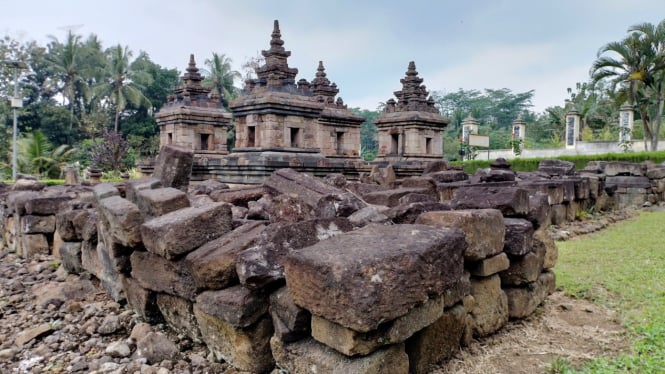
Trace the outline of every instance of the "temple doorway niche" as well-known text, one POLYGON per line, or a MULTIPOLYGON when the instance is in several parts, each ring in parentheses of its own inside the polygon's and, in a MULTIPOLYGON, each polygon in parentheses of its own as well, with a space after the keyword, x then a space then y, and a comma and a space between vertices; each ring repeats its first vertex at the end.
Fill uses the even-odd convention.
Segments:
POLYGON ((255 147, 255 141, 256 135, 255 126, 248 126, 247 129, 248 134, 247 135, 247 147, 255 147))
POLYGON ((167 144, 171 145, 172 143, 173 145, 173 134, 169 132, 168 134, 167 132, 167 144))
POLYGON ((290 147, 295 147, 295 148, 299 147, 300 129, 298 128, 289 128, 290 132, 290 147))
POLYGON ((336 132, 336 154, 341 155, 343 154, 343 140, 344 132, 336 132))
POLYGON ((428 154, 432 154, 432 138, 428 137, 426 137, 425 140, 425 153, 428 154))
POLYGON ((391 154, 398 154, 399 146, 399 134, 391 134, 391 154))
POLYGON ((209 150, 210 140, 210 134, 200 134, 200 150, 209 150))

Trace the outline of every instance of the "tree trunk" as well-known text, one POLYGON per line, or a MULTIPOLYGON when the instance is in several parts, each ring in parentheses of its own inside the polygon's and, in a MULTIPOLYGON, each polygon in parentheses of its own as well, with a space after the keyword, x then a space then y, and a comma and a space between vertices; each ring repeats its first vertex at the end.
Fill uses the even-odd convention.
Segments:
POLYGON ((660 131, 662 115, 663 111, 664 103, 663 91, 659 88, 657 99, 657 109, 656 114, 654 120, 654 129, 652 137, 652 151, 657 151, 658 147, 658 139, 660 131))

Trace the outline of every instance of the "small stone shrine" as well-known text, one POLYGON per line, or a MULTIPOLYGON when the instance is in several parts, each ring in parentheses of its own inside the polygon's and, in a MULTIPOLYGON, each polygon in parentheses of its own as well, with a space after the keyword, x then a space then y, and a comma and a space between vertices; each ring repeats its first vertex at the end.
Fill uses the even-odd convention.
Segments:
POLYGON ((200 85, 203 78, 199 72, 194 59, 194 55, 190 55, 189 65, 182 77, 184 85, 175 89, 173 94, 167 98, 167 102, 161 110, 155 114, 156 121, 160 129, 160 146, 169 145, 175 145, 194 150, 195 161, 205 165, 212 159, 218 159, 228 154, 227 145, 227 130, 231 120, 231 114, 223 108, 219 95, 211 94, 211 89, 200 85))
POLYGON ((387 101, 383 114, 373 122, 379 130, 379 144, 378 159, 392 162, 405 161, 429 161, 438 160, 443 157, 443 150, 442 137, 449 120, 441 116, 426 88, 416 69, 414 61, 409 63, 405 78, 401 79, 402 90, 394 92, 397 101, 391 98, 387 101))

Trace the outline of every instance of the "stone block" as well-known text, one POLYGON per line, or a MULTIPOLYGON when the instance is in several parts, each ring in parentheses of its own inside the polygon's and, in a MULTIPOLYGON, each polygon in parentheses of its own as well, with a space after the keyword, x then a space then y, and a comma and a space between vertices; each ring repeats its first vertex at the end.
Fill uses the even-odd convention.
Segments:
POLYGON ((539 253, 543 250, 545 254, 544 257, 543 269, 550 269, 554 267, 558 259, 558 249, 554 241, 549 233, 546 230, 541 229, 534 231, 533 240, 533 244, 534 252, 539 253))
POLYGON ((317 205, 314 210, 314 215, 319 218, 347 217, 359 210, 367 206, 367 204, 354 194, 347 192, 339 193, 324 195, 318 200, 317 205))
POLYGON ((29 215, 24 215, 20 217, 20 232, 23 234, 52 234, 55 230, 55 222, 56 220, 54 215, 43 216, 29 215))
POLYGON ((84 271, 82 263, 81 254, 81 242, 63 242, 60 249, 60 259, 65 270, 70 273, 80 274, 84 271))
POLYGON ((447 171, 442 171, 431 173, 425 174, 437 183, 450 183, 464 181, 468 179, 468 175, 461 170, 445 170, 447 171))
POLYGON ((439 160, 435 161, 428 162, 423 171, 423 175, 431 175, 429 174, 445 171, 449 171, 447 170, 451 169, 449 162, 446 160, 439 160))
POLYGON ((370 204, 381 205, 390 207, 394 207, 399 205, 399 201, 403 196, 414 193, 423 194, 427 194, 432 192, 426 188, 396 188, 398 189, 393 189, 382 191, 371 192, 367 194, 363 195, 363 199, 370 204))
POLYGON ((147 322, 153 324, 159 323, 163 321, 163 317, 157 304, 157 293, 153 291, 143 288, 137 281, 130 277, 123 277, 122 282, 122 287, 126 296, 127 302, 132 309, 147 322))
POLYGON ((154 168, 153 178, 160 180, 163 187, 171 187, 179 189, 186 193, 188 188, 193 164, 193 150, 182 147, 171 145, 166 145, 161 147, 154 168))
POLYGON ((566 223, 567 215, 566 206, 562 204, 551 205, 551 223, 554 225, 560 225, 566 223))
POLYGON ((538 169, 539 171, 551 176, 560 176, 573 175, 575 172, 575 166, 573 162, 555 159, 547 159, 539 162, 538 169))
POLYGON ((544 193, 540 192, 533 192, 529 194, 529 211, 526 218, 532 223, 535 229, 542 227, 547 227, 551 222, 551 209, 550 205, 548 201, 548 195, 544 193))
POLYGON ((471 263, 466 266, 472 276, 480 276, 484 277, 493 275, 508 269, 510 265, 510 262, 507 255, 503 252, 496 255, 471 263))
POLYGON ((464 257, 466 261, 478 261, 495 255, 503 251, 504 244, 505 230, 504 219, 500 211, 495 209, 478 209, 476 210, 458 210, 427 212, 420 215, 416 221, 417 224, 423 224, 440 227, 447 227, 461 229, 464 233, 467 247, 464 253, 464 257))
POLYGON ((311 313, 308 311, 296 305, 290 293, 286 287, 282 287, 270 295, 269 302, 269 309, 275 330, 275 336, 279 337, 282 342, 291 342, 309 336, 311 329, 311 313))
POLYGON ((606 176, 644 176, 646 171, 646 166, 643 164, 634 163, 630 162, 625 162, 614 161, 610 162, 607 162, 604 167, 604 172, 606 176))
POLYGON ((605 180, 605 188, 638 188, 651 189, 651 184, 650 179, 646 177, 634 176, 608 176, 605 180))
POLYGON ((400 317, 432 295, 440 295, 461 277, 463 272, 463 255, 466 245, 463 232, 456 229, 438 228, 422 225, 406 225, 392 226, 370 225, 357 230, 333 237, 297 251, 292 251, 287 257, 284 265, 287 284, 296 304, 330 321, 360 332, 366 332, 376 329, 382 323, 400 317))
POLYGON ((353 228, 348 219, 340 217, 329 219, 316 219, 294 223, 280 224, 273 224, 269 226, 262 232, 258 241, 254 246, 245 250, 237 257, 236 268, 240 283, 251 289, 260 289, 280 281, 284 280, 284 269, 283 265, 284 257, 291 251, 312 245, 316 243, 352 230, 353 228))
POLYGON ((19 236, 21 252, 22 257, 27 258, 33 258, 39 255, 48 255, 50 251, 49 245, 46 236, 43 234, 24 234, 19 236))
MULTIPOLYGON (((397 224, 413 224, 419 216, 426 212, 437 211, 448 211, 452 209, 448 203, 432 202, 413 202, 415 203, 404 204, 400 204, 385 211, 385 215, 389 218, 392 223, 397 224)), ((412 194, 404 196, 412 196, 412 194)))
MULTIPOLYGON (((118 263, 117 258, 113 258, 103 242, 98 242, 96 248, 96 252, 98 259, 97 267, 99 265, 97 276, 102 287, 111 298, 118 302, 125 300, 125 296, 122 286, 122 280, 124 276, 118 269, 118 263)), ((82 263, 83 261, 83 245, 82 247, 82 263)))
POLYGON ((187 266, 192 275, 197 288, 202 289, 220 289, 225 288, 238 281, 236 270, 236 264, 238 255, 257 241, 260 234, 265 229, 265 224, 261 222, 251 222, 245 224, 226 234, 212 241, 205 244, 188 254, 183 261, 183 265, 187 266))
POLYGON ((177 210, 186 208, 190 206, 190 203, 186 193, 171 187, 165 188, 139 190, 136 199, 136 204, 143 215, 147 218, 157 217, 177 210))
POLYGON ((499 209, 504 217, 526 217, 529 209, 529 200, 527 190, 517 187, 470 187, 457 189, 450 203, 454 209, 499 209))
POLYGON ((552 272, 543 272, 538 277, 536 281, 531 283, 526 284, 521 287, 508 287, 503 289, 507 296, 509 313, 510 318, 525 318, 532 314, 537 308, 555 288, 555 274, 552 272))
POLYGON ((97 242, 83 241, 81 248, 81 260, 83 269, 91 274, 97 278, 101 278, 102 266, 99 257, 97 253, 97 242))
POLYGON ((480 175, 480 182, 507 182, 516 180, 516 176, 515 172, 511 170, 495 169, 490 169, 487 173, 480 175))
POLYGON ((60 260, 61 256, 60 251, 64 243, 57 231, 55 231, 53 235, 53 239, 51 245, 51 255, 56 259, 60 260))
POLYGON ((657 179, 655 180, 665 179, 665 167, 654 167, 656 168, 651 168, 647 170, 646 175, 649 179, 657 179))
POLYGON ((413 335, 405 344, 406 348, 406 352, 409 358, 409 372, 415 374, 425 374, 431 372, 432 366, 440 363, 452 357, 460 348, 462 339, 465 332, 466 326, 465 317, 468 315, 462 305, 458 305, 446 310, 438 320, 413 335))
POLYGON ((368 224, 373 223, 377 223, 381 224, 389 221, 388 217, 385 213, 389 208, 383 206, 373 205, 368 205, 368 206, 355 212, 351 215, 348 218, 351 223, 354 227, 362 227, 368 224))
POLYGON ((343 374, 351 373, 358 374, 405 374, 409 373, 409 359, 404 350, 404 344, 396 344, 377 351, 367 356, 355 358, 351 358, 341 354, 330 348, 312 339, 305 339, 284 345, 278 338, 274 337, 269 340, 277 366, 287 371, 291 374, 303 374, 320 373, 343 374))
POLYGON ((204 181, 191 186, 191 193, 194 195, 208 195, 214 191, 223 190, 227 190, 230 188, 227 184, 215 179, 208 179, 204 181))
POLYGON ((580 178, 578 179, 574 179, 574 183, 575 199, 577 201, 582 200, 586 200, 590 198, 590 184, 588 178, 580 178))
POLYGON ((534 230, 532 223, 525 219, 508 218, 504 218, 505 232, 505 237, 503 250, 509 255, 516 256, 522 256, 532 250, 532 238, 534 230))
POLYGON ((465 270, 461 277, 445 290, 443 294, 444 296, 444 308, 449 308, 460 302, 470 295, 470 273, 465 270))
POLYGON ((180 297, 158 292, 156 296, 156 302, 160 312, 166 322, 173 330, 190 338, 195 342, 201 342, 201 335, 193 309, 193 303, 180 297))
POLYGON ((549 205, 559 204, 563 203, 565 194, 564 187, 563 183, 559 180, 531 180, 524 182, 520 183, 520 187, 524 188, 530 191, 531 194, 539 192, 546 194, 548 198, 549 205))
POLYGON ((517 286, 535 281, 543 269, 545 254, 546 256, 546 247, 541 245, 533 246, 533 251, 531 251, 522 256, 509 256, 510 260, 510 267, 506 270, 500 273, 502 286, 517 286))
POLYGON ((181 209, 155 218, 140 226, 141 237, 147 250, 168 259, 173 259, 186 254, 198 247, 225 234, 232 229, 232 217, 230 204, 216 203, 205 207, 193 207, 181 209))
POLYGON ((125 246, 117 242, 113 236, 109 233, 109 224, 103 220, 98 221, 97 229, 98 235, 98 241, 104 244, 103 248, 98 246, 98 250, 104 250, 103 258, 107 258, 109 262, 109 266, 112 266, 115 271, 122 273, 129 274, 131 269, 129 257, 134 248, 125 246))
POLYGON ((398 201, 398 205, 407 205, 413 203, 434 203, 438 202, 438 195, 434 194, 410 193, 401 197, 398 201))
POLYGON ((191 301, 194 301, 197 290, 191 274, 185 266, 180 262, 169 261, 160 256, 148 252, 136 251, 130 256, 131 266, 131 275, 144 288, 159 292, 181 297, 191 301))
POLYGON ((25 204, 25 210, 28 215, 56 215, 66 203, 74 198, 74 196, 70 194, 61 194, 55 195, 45 194, 41 194, 29 200, 25 204))
POLYGON ((11 214, 12 213, 15 215, 21 215, 26 214, 25 206, 27 202, 40 196, 40 194, 36 192, 32 191, 17 191, 15 192, 10 192, 6 198, 7 212, 11 214))
POLYGON ((82 240, 79 233, 77 233, 73 222, 75 218, 82 210, 68 210, 66 211, 60 212, 55 215, 55 224, 56 230, 62 240, 67 241, 78 241, 82 240))
POLYGON ((413 308, 406 314, 392 321, 386 322, 376 330, 367 332, 358 332, 317 316, 313 314, 311 322, 312 338, 348 356, 354 356, 358 355, 365 356, 377 350, 383 346, 403 342, 418 331, 432 324, 443 315, 444 296, 439 296, 434 299, 429 300, 424 303, 413 308))
POLYGON ((429 176, 418 176, 405 178, 402 180, 401 187, 406 188, 418 188, 427 189, 434 193, 436 190, 436 181, 432 177, 428 175, 429 176))
POLYGON ((474 305, 470 312, 473 319, 473 335, 481 337, 491 335, 506 325, 509 317, 507 297, 505 293, 501 288, 501 280, 498 274, 489 277, 475 278, 471 278, 471 294, 477 302, 474 305))
POLYGON ((206 314, 195 304, 194 312, 204 341, 217 360, 223 360, 237 369, 254 373, 263 373, 269 371, 275 364, 271 353, 270 340, 273 330, 270 318, 266 316, 251 326, 244 328, 238 328, 212 315, 206 314))
POLYGON ((247 207, 249 201, 257 201, 270 191, 264 186, 258 186, 256 187, 251 187, 226 190, 218 190, 210 193, 210 197, 217 202, 226 202, 238 206, 247 207))
POLYGON ((313 210, 318 204, 320 198, 326 195, 344 193, 344 191, 330 185, 320 179, 304 173, 300 173, 292 169, 286 168, 275 171, 264 183, 268 188, 280 194, 291 194, 296 195, 300 199, 313 210))
POLYGON ((196 297, 196 304, 199 309, 205 313, 220 319, 230 324, 235 327, 243 328, 252 325, 268 312, 268 305, 267 298, 264 293, 252 291, 241 285, 237 285, 223 290, 205 291, 196 297))
POLYGON ((98 202, 106 198, 114 196, 120 196, 120 192, 113 184, 107 183, 99 183, 93 187, 93 193, 94 197, 98 202))
POLYGON ((139 200, 138 197, 139 192, 148 190, 161 188, 162 184, 160 180, 155 178, 140 178, 142 179, 127 181, 125 184, 125 198, 133 203, 138 205, 139 200))
POLYGON ((271 223, 278 223, 282 222, 287 223, 293 223, 308 220, 314 218, 312 208, 310 207, 301 199, 296 195, 282 194, 273 198, 270 205, 267 208, 269 219, 271 223))
POLYGON ((143 218, 137 206, 129 201, 118 196, 111 196, 100 201, 98 205, 100 214, 108 224, 108 231, 113 240, 127 247, 133 247, 138 246, 141 242, 140 226, 143 222, 143 218))

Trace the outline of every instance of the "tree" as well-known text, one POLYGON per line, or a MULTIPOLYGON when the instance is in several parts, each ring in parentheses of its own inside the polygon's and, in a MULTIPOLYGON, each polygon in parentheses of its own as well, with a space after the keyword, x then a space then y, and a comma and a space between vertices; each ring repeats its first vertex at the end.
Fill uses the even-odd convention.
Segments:
POLYGON ((361 149, 360 152, 361 157, 367 160, 371 160, 375 158, 378 152, 378 130, 373 122, 381 113, 379 110, 373 111, 357 108, 350 108, 349 110, 353 113, 365 118, 365 122, 361 125, 360 136, 361 149))
POLYGON ((620 41, 607 43, 599 50, 597 59, 593 64, 590 71, 593 83, 608 80, 614 89, 618 86, 623 88, 625 96, 619 96, 635 104, 642 120, 645 148, 655 151, 658 147, 658 137, 660 129, 663 107, 665 75, 665 19, 657 25, 646 23, 635 25, 628 29, 629 35, 620 41))
POLYGON ((136 83, 137 80, 150 80, 146 77, 137 77, 146 73, 132 70, 130 64, 130 59, 132 54, 128 47, 123 47, 119 44, 106 50, 107 60, 106 71, 107 75, 104 81, 96 87, 97 96, 100 101, 107 97, 114 106, 114 131, 118 133, 119 122, 121 113, 126 109, 129 104, 135 107, 150 107, 151 103, 144 95, 136 83))
POLYGON ((66 41, 61 44, 55 36, 49 36, 52 40, 48 47, 48 52, 46 56, 46 60, 53 72, 53 78, 56 78, 62 94, 67 99, 70 113, 69 120, 69 130, 73 130, 75 91, 75 85, 80 82, 81 78, 80 72, 81 68, 80 60, 81 36, 73 34, 71 30, 67 33, 66 41))
POLYGON ((207 69, 203 69, 206 76, 203 84, 213 88, 214 92, 220 96, 223 106, 228 109, 228 103, 237 96, 237 90, 234 85, 234 81, 241 78, 241 74, 237 71, 233 70, 231 65, 232 60, 224 54, 212 53, 212 59, 206 59, 205 62, 207 69))
POLYGON ((20 139, 18 143, 18 153, 19 169, 23 171, 44 177, 56 177, 60 175, 62 168, 66 165, 68 160, 77 150, 64 144, 54 148, 46 136, 39 129, 27 134, 20 139))

